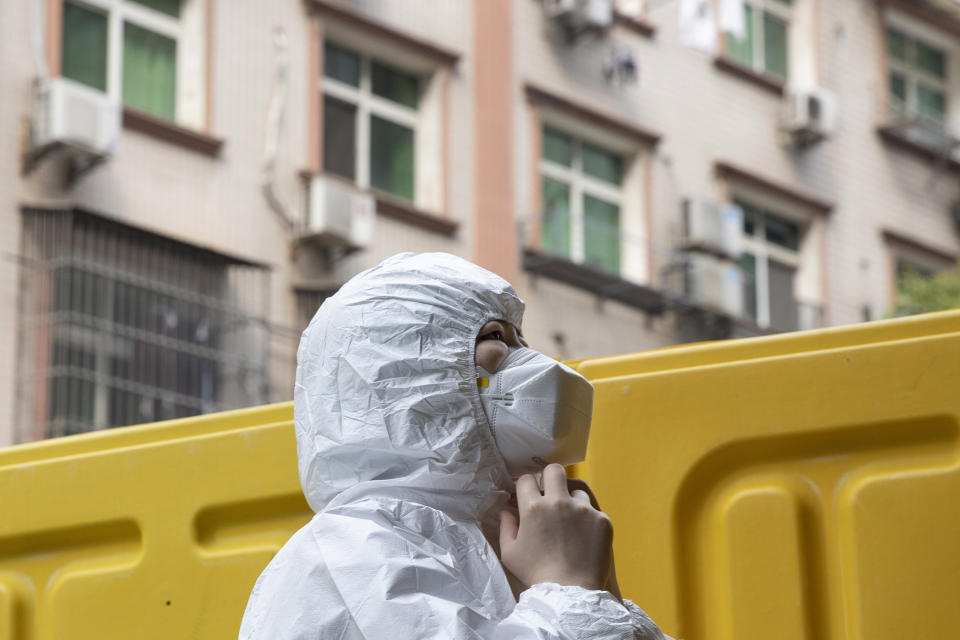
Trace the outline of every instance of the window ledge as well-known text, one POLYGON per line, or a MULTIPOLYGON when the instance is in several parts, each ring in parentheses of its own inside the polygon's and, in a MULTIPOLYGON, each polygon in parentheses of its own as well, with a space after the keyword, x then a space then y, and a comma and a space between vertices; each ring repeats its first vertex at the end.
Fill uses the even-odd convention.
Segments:
POLYGON ((823 215, 829 214, 834 208, 834 203, 823 199, 817 194, 775 181, 752 171, 723 160, 716 160, 714 164, 715 174, 722 179, 734 181, 760 189, 769 193, 778 199, 786 201, 823 215))
MULTIPOLYGON (((408 202, 386 193, 374 189, 360 190, 371 193, 375 200, 377 213, 421 228, 427 231, 450 237, 454 236, 459 228, 460 223, 445 216, 423 210, 408 202)), ((354 188, 358 188, 354 181, 335 174, 302 169, 299 173, 301 179, 306 183, 314 176, 322 176, 326 179, 332 179, 354 188)))
POLYGON ((531 84, 527 83, 524 87, 527 99, 533 105, 543 105, 566 113, 571 116, 606 129, 651 147, 656 146, 661 138, 660 134, 640 127, 630 120, 624 119, 618 114, 611 114, 596 110, 591 105, 578 103, 531 84))
POLYGON ((639 18, 615 11, 614 16, 615 23, 624 27, 646 38, 653 38, 656 33, 656 26, 648 21, 644 18, 639 18))
POLYGON ((714 59, 714 66, 718 69, 728 73, 753 84, 778 96, 783 96, 785 91, 785 82, 781 79, 774 76, 756 71, 726 56, 721 56, 714 59))
POLYGON ((123 107, 123 127, 197 152, 212 157, 219 156, 225 141, 221 138, 216 138, 192 129, 187 128, 129 107, 123 107))
POLYGON ((951 152, 944 153, 945 150, 916 140, 910 137, 909 132, 899 127, 891 125, 882 125, 877 128, 877 132, 883 142, 891 146, 905 151, 930 162, 940 164, 956 172, 960 172, 960 162, 951 152))
POLYGON ((612 300, 637 308, 649 313, 658 314, 665 312, 665 302, 663 294, 655 289, 630 282, 614 274, 592 267, 576 263, 563 257, 553 256, 532 248, 524 248, 523 253, 523 267, 525 271, 546 277, 612 300))
POLYGON ((376 201, 377 213, 395 219, 431 232, 450 237, 455 235, 459 226, 458 222, 442 216, 422 210, 409 203, 371 189, 376 201))
POLYGON ((455 66, 461 57, 459 52, 450 50, 444 47, 406 32, 398 30, 379 21, 362 14, 347 3, 333 0, 304 0, 309 11, 340 22, 351 27, 364 31, 372 36, 391 42, 416 54, 436 61, 441 64, 455 66))

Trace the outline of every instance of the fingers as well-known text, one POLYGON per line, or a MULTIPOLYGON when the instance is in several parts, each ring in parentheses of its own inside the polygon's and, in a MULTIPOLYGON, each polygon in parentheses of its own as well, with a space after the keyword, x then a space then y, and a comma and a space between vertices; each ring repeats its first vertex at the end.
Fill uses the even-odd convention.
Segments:
POLYGON ((589 486, 584 480, 577 478, 567 478, 567 488, 572 494, 574 490, 582 490, 589 496, 592 507, 599 511, 601 509, 595 495, 589 486))
POLYGON ((539 486, 533 475, 527 474, 520 477, 516 482, 516 490, 518 506, 522 511, 541 495, 539 486))
POLYGON ((543 481, 543 495, 551 497, 570 495, 567 488, 567 480, 565 471, 563 466, 555 463, 546 466, 543 471, 542 477, 543 481))
POLYGON ((576 489, 570 493, 571 497, 575 502, 581 503, 585 505, 593 506, 590 497, 584 490, 576 489))
POLYGON ((500 511, 500 544, 501 550, 508 548, 516 539, 519 528, 519 521, 513 513, 507 510, 500 511))

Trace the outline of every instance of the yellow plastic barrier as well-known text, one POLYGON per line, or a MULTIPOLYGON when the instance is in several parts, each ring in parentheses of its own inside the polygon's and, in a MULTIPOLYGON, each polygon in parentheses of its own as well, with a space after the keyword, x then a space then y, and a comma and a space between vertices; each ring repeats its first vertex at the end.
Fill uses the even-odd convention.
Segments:
MULTIPOLYGON (((642 604, 667 631, 690 640, 948 638, 960 634, 960 312, 808 333, 675 348, 643 354, 581 361, 576 364, 597 386, 596 416, 588 459, 581 469, 616 524, 615 550, 622 591, 642 604)), ((234 638, 251 585, 274 552, 311 515, 298 489, 291 405, 286 404, 60 439, 0 451, 0 640, 234 638)))
POLYGON ((890 640, 908 638, 960 638, 960 313, 951 312, 838 329, 669 349, 643 354, 585 361, 577 366, 597 386, 595 417, 587 461, 580 471, 590 482, 615 525, 615 556, 623 592, 638 601, 671 634, 691 640, 890 640))

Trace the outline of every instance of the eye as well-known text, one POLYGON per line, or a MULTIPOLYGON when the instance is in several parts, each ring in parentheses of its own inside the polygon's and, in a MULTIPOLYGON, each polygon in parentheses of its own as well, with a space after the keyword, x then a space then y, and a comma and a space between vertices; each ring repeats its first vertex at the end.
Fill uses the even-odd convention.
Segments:
POLYGON ((479 340, 497 340, 505 342, 503 332, 499 330, 496 330, 485 334, 480 337, 479 340))

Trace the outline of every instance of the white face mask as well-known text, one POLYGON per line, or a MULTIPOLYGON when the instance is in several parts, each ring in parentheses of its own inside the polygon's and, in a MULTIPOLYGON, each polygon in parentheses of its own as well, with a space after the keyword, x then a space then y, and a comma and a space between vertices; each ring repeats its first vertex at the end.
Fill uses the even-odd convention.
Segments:
POLYGON ((529 348, 512 349, 496 373, 491 374, 477 366, 480 399, 498 447, 512 476, 538 472, 547 464, 556 462, 565 465, 581 462, 585 457, 592 412, 593 387, 585 378, 565 365, 529 348))

